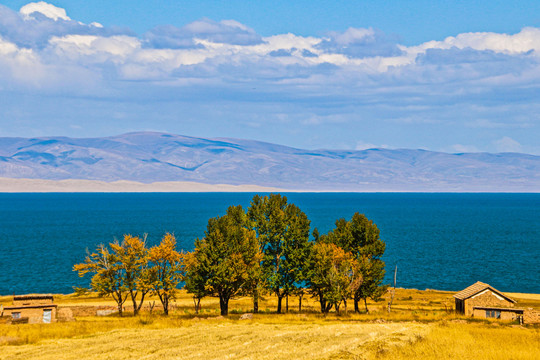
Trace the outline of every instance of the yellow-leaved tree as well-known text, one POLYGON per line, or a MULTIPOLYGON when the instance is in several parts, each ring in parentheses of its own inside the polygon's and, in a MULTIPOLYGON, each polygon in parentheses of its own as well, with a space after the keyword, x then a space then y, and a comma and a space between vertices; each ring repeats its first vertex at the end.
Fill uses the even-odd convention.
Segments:
POLYGON ((182 271, 183 255, 176 250, 176 237, 172 234, 166 233, 159 244, 149 249, 149 266, 147 272, 147 282, 152 289, 153 293, 157 294, 163 306, 164 315, 168 315, 170 301, 174 299, 178 290, 177 287, 182 279, 182 271))
POLYGON ((133 311, 135 316, 139 313, 146 295, 150 292, 151 287, 146 278, 149 258, 149 251, 146 246, 146 235, 142 238, 128 234, 124 236, 122 243, 116 242, 109 244, 116 257, 120 267, 123 269, 124 278, 123 282, 128 292, 133 304, 133 311))
POLYGON ((119 261, 115 253, 110 251, 105 245, 101 244, 97 248, 95 252, 91 253, 87 250, 87 255, 84 262, 79 264, 74 265, 73 270, 78 272, 79 276, 82 277, 88 273, 94 273, 91 282, 91 288, 102 296, 110 294, 117 304, 120 317, 123 314, 122 307, 127 298, 129 293, 125 281, 124 270, 119 261))

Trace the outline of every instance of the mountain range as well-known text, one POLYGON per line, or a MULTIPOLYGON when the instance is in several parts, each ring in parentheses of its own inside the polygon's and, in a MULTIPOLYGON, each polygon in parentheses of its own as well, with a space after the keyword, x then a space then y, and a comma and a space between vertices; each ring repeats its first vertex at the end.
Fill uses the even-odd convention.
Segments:
POLYGON ((110 182, 125 180, 144 183, 167 182, 192 182, 208 184, 253 185, 303 191, 408 191, 431 192, 435 191, 540 192, 540 156, 516 153, 446 153, 414 149, 320 150, 306 150, 257 141, 221 138, 212 139, 151 132, 135 132, 112 137, 92 138, 46 137, 34 138, 0 138, 0 177, 16 179, 40 179, 51 180, 80 179, 110 182))

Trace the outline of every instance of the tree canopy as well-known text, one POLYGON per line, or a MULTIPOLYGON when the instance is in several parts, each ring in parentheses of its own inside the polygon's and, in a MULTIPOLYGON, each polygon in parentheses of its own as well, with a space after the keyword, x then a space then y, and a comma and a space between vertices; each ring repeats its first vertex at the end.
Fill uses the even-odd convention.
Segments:
POLYGON ((282 309, 282 298, 289 295, 300 285, 304 278, 304 262, 306 258, 309 240, 310 222, 306 215, 296 205, 287 203, 287 198, 278 194, 271 194, 263 197, 256 195, 252 200, 248 212, 250 226, 256 233, 259 247, 263 254, 262 267, 262 275, 265 280, 265 287, 278 297, 278 303, 277 312, 280 313, 282 309))
POLYGON ((249 293, 249 285, 252 281, 253 269, 260 266, 261 255, 254 231, 246 228, 246 215, 241 206, 232 206, 227 209, 226 215, 209 219, 204 239, 197 239, 195 243, 194 258, 198 265, 186 273, 186 281, 197 285, 197 290, 204 280, 204 289, 213 296, 219 297, 221 314, 227 316, 229 300, 235 296, 249 293))
POLYGON ((366 312, 368 311, 367 304, 367 297, 377 301, 385 293, 387 286, 382 284, 385 274, 385 265, 381 258, 384 253, 386 245, 380 238, 380 232, 376 225, 363 214, 356 212, 349 221, 342 218, 337 220, 335 224, 335 228, 324 235, 320 236, 320 242, 336 244, 344 250, 352 253, 357 260, 361 261, 363 265, 361 269, 363 281, 353 295, 355 311, 359 311, 358 304, 360 300, 364 300, 366 312))
POLYGON ((159 245, 154 246, 150 249, 148 258, 151 265, 148 269, 148 274, 146 278, 149 283, 145 286, 150 286, 154 294, 157 294, 163 306, 164 314, 168 315, 170 301, 175 298, 178 286, 182 279, 182 255, 176 249, 176 239, 173 234, 167 233, 163 237, 159 245))
POLYGON ((195 311, 199 312, 201 299, 207 296, 219 296, 221 315, 228 315, 229 300, 238 296, 253 296, 254 311, 257 312, 259 299, 266 291, 275 294, 278 300, 277 312, 282 313, 282 301, 286 296, 288 312, 288 296, 294 294, 299 296, 300 311, 302 298, 306 291, 319 301, 323 314, 334 308, 339 312, 342 304, 347 312, 347 301, 353 298, 355 311, 359 311, 359 303, 362 299, 367 310, 367 299, 379 300, 388 288, 383 284, 385 265, 382 259, 386 245, 381 239, 378 227, 363 214, 355 213, 350 220, 338 219, 333 229, 322 235, 315 227, 310 241, 310 220, 300 208, 279 194, 271 194, 267 196, 254 196, 246 212, 241 206, 230 206, 224 215, 209 219, 203 239, 196 239, 193 252, 186 253, 176 250, 176 238, 172 233, 166 233, 159 244, 150 248, 146 248, 146 237, 125 235, 122 242, 115 241, 107 246, 99 245, 93 253, 88 252, 84 262, 73 267, 81 276, 92 272, 91 287, 101 295, 110 295, 117 302, 119 314, 123 313, 123 305, 130 296, 132 302, 134 315, 138 313, 147 294, 151 292, 159 297, 166 316, 182 281, 186 290, 193 295, 195 311))

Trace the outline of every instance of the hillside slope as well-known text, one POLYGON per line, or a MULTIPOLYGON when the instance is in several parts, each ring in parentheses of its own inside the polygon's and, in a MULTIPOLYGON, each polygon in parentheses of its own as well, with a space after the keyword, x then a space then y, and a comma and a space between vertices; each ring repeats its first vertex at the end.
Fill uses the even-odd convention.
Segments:
POLYGON ((147 183, 167 181, 190 181, 209 184, 252 185, 269 186, 295 190, 368 191, 540 191, 540 156, 512 153, 493 154, 485 153, 473 153, 453 154, 420 150, 406 150, 373 149, 358 151, 321 150, 306 150, 255 141, 232 139, 208 139, 161 133, 139 132, 104 138, 78 138, 56 137, 32 138, 0 138, 0 177, 56 180, 69 179, 81 179, 107 181, 127 180, 147 183))

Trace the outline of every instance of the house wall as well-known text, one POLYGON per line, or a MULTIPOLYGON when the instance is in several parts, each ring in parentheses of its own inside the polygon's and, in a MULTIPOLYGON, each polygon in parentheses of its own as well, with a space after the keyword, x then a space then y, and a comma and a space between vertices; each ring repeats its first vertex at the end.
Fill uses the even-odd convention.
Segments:
POLYGON ((526 324, 540 324, 540 311, 531 309, 527 309, 524 311, 523 318, 523 322, 526 324))
POLYGON ((468 299, 464 300, 465 306, 465 314, 469 316, 473 315, 473 309, 476 305, 476 307, 501 307, 503 308, 514 307, 514 303, 505 299, 499 295, 492 292, 492 291, 488 289, 468 299))
MULTIPOLYGON (((517 319, 519 315, 518 313, 511 311, 500 311, 500 319, 496 319, 499 320, 507 320, 512 321, 517 319)), ((486 310, 484 309, 474 309, 473 312, 473 317, 478 318, 486 318, 486 310)), ((495 318, 488 318, 489 319, 494 319, 495 321, 495 318)))
POLYGON ((43 314, 44 310, 52 310, 51 315, 51 322, 56 322, 56 306, 51 307, 27 308, 5 309, 3 315, 6 316, 12 317, 12 313, 20 312, 20 318, 28 318, 28 323, 43 323, 43 314))
POLYGON ((464 301, 456 298, 455 301, 455 309, 457 313, 459 313, 464 314, 465 310, 465 308, 464 301))

